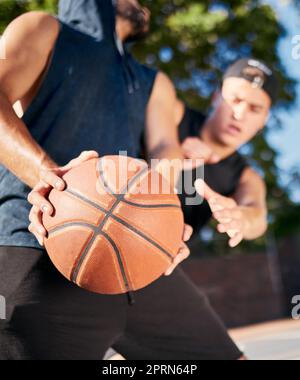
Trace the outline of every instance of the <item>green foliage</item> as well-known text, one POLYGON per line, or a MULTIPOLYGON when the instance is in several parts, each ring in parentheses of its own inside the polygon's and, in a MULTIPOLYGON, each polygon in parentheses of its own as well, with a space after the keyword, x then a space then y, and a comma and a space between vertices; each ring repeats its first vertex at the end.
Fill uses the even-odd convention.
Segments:
POLYGON ((9 23, 11 21, 18 16, 28 11, 36 10, 40 10, 48 12, 54 14, 57 12, 57 8, 58 0, 0 0, 0 35, 9 23))
MULTIPOLYGON (((220 23, 225 21, 227 14, 226 12, 222 11, 215 12, 208 15, 205 8, 204 4, 191 4, 186 11, 179 11, 170 16, 167 21, 167 26, 171 29, 176 33, 178 38, 183 35, 196 38, 198 39, 201 33, 214 33, 215 29, 220 23)), ((194 41, 189 37, 192 46, 194 41)))
POLYGON ((192 106, 202 108, 208 106, 210 94, 219 84, 222 73, 229 63, 238 58, 252 55, 268 62, 276 68, 281 84, 280 100, 286 107, 294 97, 293 83, 287 76, 277 54, 276 45, 280 36, 284 34, 284 30, 278 22, 274 11, 268 6, 262 5, 257 1, 242 0, 236 1, 223 1, 167 0, 144 0, 143 3, 151 9, 152 17, 151 34, 147 40, 137 45, 134 49, 135 54, 141 61, 161 69, 166 72, 177 82, 181 97, 192 106), (168 48, 172 59, 162 60, 163 49, 168 48))
POLYGON ((3 31, 9 22, 19 15, 22 14, 25 10, 24 3, 22 2, 17 1, 13 0, 2 0, 0 4, 0 34, 4 32, 3 31))
POLYGON ((40 10, 48 12, 52 14, 56 14, 57 12, 57 8, 58 0, 31 0, 27 1, 28 5, 27 6, 27 10, 31 11, 32 10, 40 10))

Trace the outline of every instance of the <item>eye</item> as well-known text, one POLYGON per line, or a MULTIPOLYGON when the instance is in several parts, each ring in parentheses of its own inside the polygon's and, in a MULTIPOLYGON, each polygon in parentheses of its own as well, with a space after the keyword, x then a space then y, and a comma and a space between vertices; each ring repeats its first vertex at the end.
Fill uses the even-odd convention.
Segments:
POLYGON ((259 114, 261 112, 261 108, 259 107, 251 106, 250 108, 251 112, 256 113, 254 114, 259 114))
POLYGON ((233 105, 234 104, 240 104, 242 100, 239 98, 236 97, 232 98, 233 105))

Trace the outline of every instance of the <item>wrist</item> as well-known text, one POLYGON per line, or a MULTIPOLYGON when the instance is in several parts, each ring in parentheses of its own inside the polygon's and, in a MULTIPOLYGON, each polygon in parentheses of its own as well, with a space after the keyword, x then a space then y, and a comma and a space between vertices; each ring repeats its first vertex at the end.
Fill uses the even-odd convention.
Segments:
POLYGON ((242 216, 242 227, 243 225, 242 231, 243 235, 247 240, 247 236, 251 233, 250 232, 253 227, 251 222, 250 211, 248 207, 243 206, 239 206, 240 211, 242 216))
POLYGON ((58 166, 44 151, 40 158, 39 163, 39 172, 43 170, 49 170, 53 169, 58 168, 58 166))

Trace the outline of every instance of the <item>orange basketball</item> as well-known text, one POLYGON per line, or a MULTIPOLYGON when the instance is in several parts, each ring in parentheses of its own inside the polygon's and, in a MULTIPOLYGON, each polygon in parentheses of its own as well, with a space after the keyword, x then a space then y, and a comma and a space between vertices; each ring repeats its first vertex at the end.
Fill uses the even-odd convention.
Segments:
POLYGON ((184 223, 179 198, 160 174, 150 169, 146 162, 122 156, 109 156, 99 159, 92 159, 71 170, 63 177, 67 185, 66 190, 62 192, 52 189, 49 198, 55 209, 53 216, 44 215, 43 223, 49 233, 44 245, 54 265, 65 277, 84 289, 101 294, 120 294, 143 288, 159 278, 167 269, 178 252, 182 238, 184 223))

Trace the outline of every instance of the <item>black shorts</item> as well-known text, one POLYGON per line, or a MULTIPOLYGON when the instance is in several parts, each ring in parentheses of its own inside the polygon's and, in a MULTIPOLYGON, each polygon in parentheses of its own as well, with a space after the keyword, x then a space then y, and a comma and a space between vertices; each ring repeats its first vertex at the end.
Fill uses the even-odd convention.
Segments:
POLYGON ((0 247, 0 294, 6 298, 6 320, 0 320, 0 359, 31 359, 36 360, 45 359, 98 360, 103 358, 108 348, 112 347, 127 359, 161 360, 184 359, 189 360, 220 359, 235 360, 243 355, 230 338, 225 328, 210 306, 206 298, 179 268, 169 277, 164 276, 148 287, 134 293, 136 304, 129 306, 126 295, 108 296, 91 293, 79 288, 60 275, 51 263, 45 251, 25 248, 0 247))

